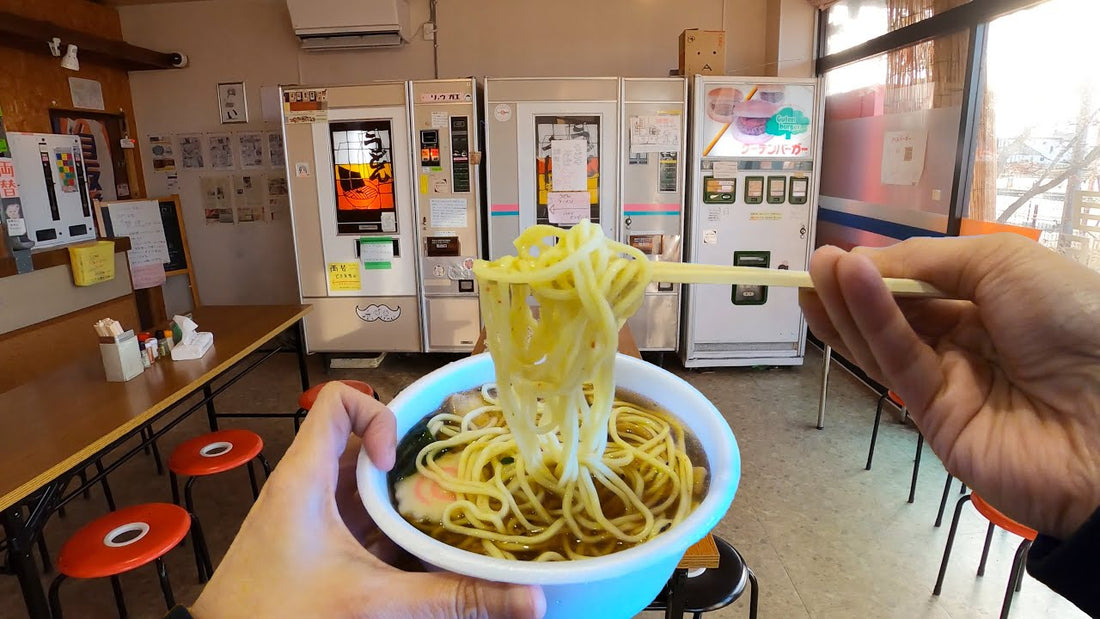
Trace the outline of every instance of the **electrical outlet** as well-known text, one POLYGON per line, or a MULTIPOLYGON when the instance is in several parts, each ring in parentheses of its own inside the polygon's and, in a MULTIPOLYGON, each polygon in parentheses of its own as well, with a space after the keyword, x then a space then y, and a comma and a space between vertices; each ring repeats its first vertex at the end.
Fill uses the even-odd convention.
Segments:
POLYGON ((435 24, 431 22, 426 22, 423 26, 423 38, 426 40, 435 40, 435 24))

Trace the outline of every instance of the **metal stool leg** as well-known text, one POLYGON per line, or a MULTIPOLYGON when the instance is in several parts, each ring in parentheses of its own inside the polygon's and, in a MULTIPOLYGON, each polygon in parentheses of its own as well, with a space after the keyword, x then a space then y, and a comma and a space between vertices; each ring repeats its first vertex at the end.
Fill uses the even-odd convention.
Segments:
POLYGON ((140 437, 143 443, 143 451, 146 455, 150 455, 151 451, 150 446, 146 441, 148 441, 150 433, 148 427, 142 427, 140 431, 140 437))
POLYGON ((120 581, 118 576, 111 576, 110 579, 112 586, 119 616, 119 619, 127 619, 128 615, 126 608, 120 581))
POLYGON ((198 478, 196 477, 190 477, 185 485, 184 493, 185 499, 185 507, 189 513, 194 513, 192 494, 192 486, 198 478))
POLYGON ((208 548, 206 544, 200 521, 193 513, 190 513, 191 521, 191 532, 200 583, 205 583, 213 574, 213 570, 208 548))
POLYGON ((678 568, 674 572, 668 584, 668 593, 665 614, 665 619, 682 619, 684 611, 683 589, 686 579, 687 570, 678 568))
POLYGON ((949 532, 941 565, 935 586, 933 591, 933 595, 939 595, 941 591, 943 582, 948 564, 958 524, 963 506, 970 501, 969 493, 958 500, 949 532))
POLYGON ((265 479, 269 477, 272 470, 272 468, 270 464, 262 452, 257 456, 260 461, 262 467, 265 475, 265 479))
POLYGON ((43 573, 50 573, 52 570, 52 566, 45 538, 44 531, 38 533, 37 544, 43 565, 43 573))
POLYGON ((169 611, 176 606, 166 567, 162 558, 157 558, 155 561, 161 588, 167 607, 169 611))
POLYGON ((172 471, 169 472, 171 486, 172 498, 172 502, 176 505, 180 505, 180 500, 177 475, 172 471))
POLYGON ((877 439, 877 435, 879 430, 880 420, 884 404, 887 396, 884 394, 879 398, 876 411, 871 438, 865 470, 870 470, 872 463, 874 451, 877 439))
MULTIPOLYGON (((100 483, 110 512, 111 511, 116 511, 116 507, 106 474, 101 478, 100 483)), ((96 460, 95 465, 97 473, 101 474, 105 471, 102 465, 101 460, 96 460)))
POLYGON ((918 439, 913 469, 912 478, 909 496, 908 503, 913 503, 915 498, 915 493, 918 477, 921 457, 924 441, 922 433, 918 432, 918 439))
POLYGON ((295 413, 293 418, 294 426, 294 434, 296 435, 298 433, 303 418, 308 411, 305 409, 299 408, 295 413))
POLYGON ((759 592, 759 587, 757 579, 753 571, 746 564, 745 566, 750 582, 750 600, 749 619, 757 619, 759 592))
POLYGON ((258 499, 259 491, 258 487, 255 473, 252 461, 246 463, 252 492, 254 500, 258 499))
POLYGON ((934 526, 936 527, 940 527, 942 523, 942 519, 946 506, 951 484, 953 479, 950 473, 948 473, 945 482, 944 490, 942 496, 936 520, 934 526))
POLYGON ((978 567, 977 576, 980 577, 984 576, 987 559, 995 526, 991 521, 988 525, 984 544, 980 562, 978 567))
POLYGON ((158 445, 156 439, 152 437, 152 430, 150 430, 151 446, 152 454, 155 461, 156 469, 158 475, 164 475, 164 468, 158 445))
POLYGON ((1026 557, 1031 545, 1031 541, 1024 539, 1016 551, 1000 615, 1000 619, 1007 619, 1009 613, 1014 592, 1018 590, 1017 586, 1022 579, 1024 565, 1026 561, 1026 557))
POLYGON ((53 581, 50 586, 48 596, 48 602, 52 619, 63 619, 59 596, 59 588, 61 584, 67 577, 63 574, 59 574, 53 581))

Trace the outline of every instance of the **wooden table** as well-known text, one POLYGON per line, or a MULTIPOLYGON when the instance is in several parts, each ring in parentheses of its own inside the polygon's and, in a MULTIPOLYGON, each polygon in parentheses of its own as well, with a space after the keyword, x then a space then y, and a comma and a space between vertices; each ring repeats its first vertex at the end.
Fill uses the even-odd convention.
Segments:
MULTIPOLYGON (((0 516, 6 536, 8 568, 17 575, 31 618, 50 616, 31 550, 50 514, 106 475, 201 407, 205 407, 212 427, 217 427, 213 398, 269 357, 289 349, 280 342, 257 359, 241 362, 285 331, 293 332, 303 390, 309 388, 301 321, 312 307, 305 305, 275 306, 211 306, 197 308, 192 315, 200 330, 214 333, 214 345, 202 359, 176 362, 164 359, 127 383, 107 383, 99 354, 64 361, 52 372, 0 394, 0 450, 4 463, 0 473, 0 516), (75 474, 145 428, 149 428, 147 438, 79 487, 65 492, 75 474), (166 418, 176 405, 200 389, 205 397, 153 433, 151 423, 166 418), (214 388, 211 382, 223 377, 239 363, 242 367, 214 388)), ((88 337, 94 337, 89 324, 88 337)))

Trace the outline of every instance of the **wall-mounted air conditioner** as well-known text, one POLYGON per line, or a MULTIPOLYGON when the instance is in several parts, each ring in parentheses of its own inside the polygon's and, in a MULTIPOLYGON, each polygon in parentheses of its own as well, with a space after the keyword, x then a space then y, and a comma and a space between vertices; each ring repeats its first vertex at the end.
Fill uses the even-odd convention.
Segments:
POLYGON ((301 42, 303 50, 312 51, 361 49, 399 46, 408 40, 409 9, 407 0, 286 0, 294 32, 301 42))

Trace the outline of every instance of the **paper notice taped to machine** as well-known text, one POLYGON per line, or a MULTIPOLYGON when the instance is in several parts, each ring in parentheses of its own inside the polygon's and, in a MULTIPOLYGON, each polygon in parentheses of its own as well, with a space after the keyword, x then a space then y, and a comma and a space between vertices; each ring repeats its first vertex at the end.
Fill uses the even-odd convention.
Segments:
POLYGON ((556 190, 548 193, 547 203, 548 219, 550 223, 555 224, 573 225, 591 216, 590 194, 586 191, 560 192, 556 190))
POLYGON ((663 152, 678 151, 680 147, 681 131, 680 117, 676 115, 663 114, 659 115, 633 116, 630 119, 630 153, 663 152))
POLYGON ((468 219, 467 198, 431 198, 430 203, 430 224, 432 228, 468 228, 468 219))
POLYGON ((725 161, 714 161, 712 164, 712 173, 715 179, 733 179, 737 177, 739 167, 737 162, 725 161))
POLYGON ((588 187, 587 165, 588 143, 587 139, 582 139, 555 140, 551 141, 551 192, 573 192, 586 191, 588 187))

